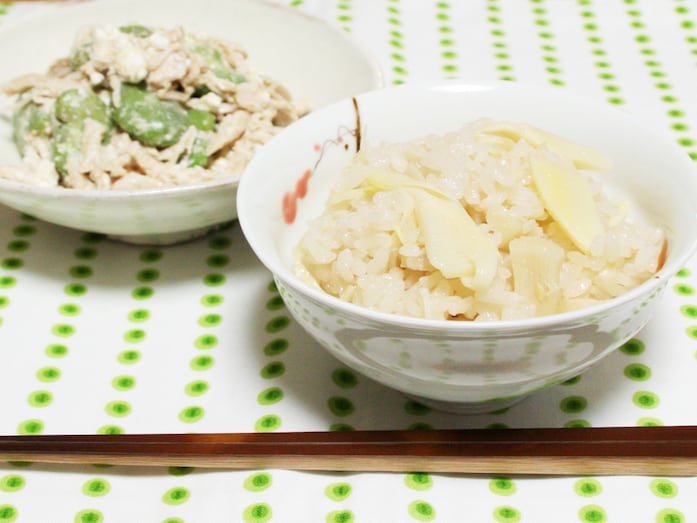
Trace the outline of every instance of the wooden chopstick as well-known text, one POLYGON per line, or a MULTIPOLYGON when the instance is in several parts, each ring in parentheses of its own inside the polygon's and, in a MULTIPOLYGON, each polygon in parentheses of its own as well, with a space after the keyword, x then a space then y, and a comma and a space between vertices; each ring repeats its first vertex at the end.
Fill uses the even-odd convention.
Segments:
POLYGON ((467 473, 473 474, 578 475, 697 475, 697 427, 693 426, 661 427, 553 428, 437 430, 415 431, 399 430, 377 431, 252 433, 93 435, 0 436, 0 461, 23 461, 68 464, 103 464, 149 466, 182 466, 235 469, 261 469, 268 468, 322 471, 467 473))

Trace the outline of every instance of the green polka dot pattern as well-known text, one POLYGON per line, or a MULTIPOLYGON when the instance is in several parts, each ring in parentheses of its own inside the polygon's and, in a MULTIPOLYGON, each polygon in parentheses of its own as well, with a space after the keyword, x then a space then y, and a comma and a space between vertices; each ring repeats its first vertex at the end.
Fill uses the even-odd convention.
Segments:
POLYGON ((594 7, 594 2, 590 1, 578 1, 581 26, 584 32, 589 54, 592 60, 597 79, 605 93, 605 99, 609 104, 620 105, 626 103, 621 93, 621 88, 617 81, 617 75, 614 70, 612 58, 606 48, 606 43, 603 35, 605 27, 600 25, 599 17, 594 7))
POLYGON ((459 76, 458 56, 456 36, 452 18, 452 5, 448 2, 435 2, 436 16, 440 38, 438 42, 440 49, 440 56, 442 76, 446 79, 453 79, 459 76))
MULTIPOLYGON (((70 231, 0 206, 0 402, 0 434, 33 435, 71 433, 98 434, 317 431, 416 430, 467 428, 650 426, 696 424, 694 404, 697 388, 697 274, 693 261, 668 283, 658 317, 600 364, 508 408, 476 416, 448 415, 392 390, 387 390, 328 354, 299 328, 275 283, 250 250, 237 223, 195 240, 172 246, 127 245, 99 235, 70 231)), ((397 473, 297 472, 279 469, 214 470, 190 466, 151 467, 63 466, 16 461, 0 463, 0 523, 55 520, 76 523, 143 521, 182 523, 216 519, 249 523, 314 520, 324 523, 478 521, 499 523, 647 521, 653 523, 686 523, 697 519, 696 477, 665 475, 532 477, 499 473, 477 475, 433 473, 413 470, 397 473)), ((697 7, 688 0, 507 0, 433 1, 287 0, 280 3, 322 18, 369 49, 382 68, 385 85, 450 81, 519 81, 571 90, 633 114, 673 139, 684 153, 697 160, 697 7)), ((7 21, 47 8, 40 2, 0 3, 0 34, 7 21)), ((405 355, 396 364, 409 365, 405 355)))
POLYGON ((390 51, 390 66, 389 70, 391 74, 390 82, 395 85, 403 84, 407 80, 409 73, 404 44, 404 35, 402 31, 402 27, 403 23, 402 18, 401 4, 400 0, 388 0, 386 7, 386 19, 388 26, 388 36, 387 40, 390 51))
POLYGON ((352 31, 352 23, 353 19, 352 10, 352 0, 338 0, 336 3, 337 14, 335 18, 337 23, 339 23, 343 30, 349 33, 352 31))
POLYGON ((489 26, 489 32, 491 39, 491 45, 494 51, 495 65, 498 80, 517 80, 513 73, 514 69, 511 52, 504 27, 504 8, 501 6, 505 3, 498 0, 488 0, 486 6, 489 13, 486 19, 489 26))
MULTIPOLYGON (((628 24, 631 29, 634 41, 641 55, 645 57, 644 64, 648 77, 647 81, 652 84, 658 98, 664 105, 667 114, 672 118, 670 127, 676 134, 676 142, 684 148, 693 159, 697 160, 697 151, 695 139, 690 133, 689 127, 686 121, 687 116, 676 95, 675 88, 664 63, 665 59, 657 49, 652 37, 648 32, 648 23, 640 4, 625 0, 625 13, 628 20, 628 24)), ((680 9, 675 12, 682 18, 680 25, 683 29, 691 29, 693 24, 685 18, 687 14, 680 9)))
POLYGON ((537 30, 537 34, 541 56, 548 82, 553 85, 560 86, 564 86, 563 71, 555 43, 555 36, 550 27, 550 21, 548 8, 545 4, 544 0, 530 0, 533 23, 537 30))

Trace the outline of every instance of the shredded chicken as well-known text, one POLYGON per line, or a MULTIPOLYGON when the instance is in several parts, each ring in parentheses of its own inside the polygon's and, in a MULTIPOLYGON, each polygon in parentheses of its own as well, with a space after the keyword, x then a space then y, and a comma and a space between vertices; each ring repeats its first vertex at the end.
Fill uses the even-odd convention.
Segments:
POLYGON ((27 184, 86 189, 135 189, 189 184, 216 179, 239 177, 257 149, 282 129, 307 113, 308 107, 294 101, 285 87, 249 68, 246 50, 235 44, 196 33, 189 33, 178 27, 170 30, 138 26, 98 26, 85 28, 76 36, 70 55, 56 60, 45 74, 32 73, 14 79, 0 87, 0 93, 16 98, 12 116, 15 140, 22 156, 22 164, 0 167, 0 177, 27 184), (160 136, 169 124, 174 126, 165 139, 160 136))

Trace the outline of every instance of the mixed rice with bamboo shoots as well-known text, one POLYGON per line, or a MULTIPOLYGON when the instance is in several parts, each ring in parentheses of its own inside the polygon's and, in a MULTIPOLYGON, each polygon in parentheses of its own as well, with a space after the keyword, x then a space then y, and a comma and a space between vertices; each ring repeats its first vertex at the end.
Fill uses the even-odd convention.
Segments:
POLYGON ((294 102, 286 87, 249 68, 246 50, 236 44, 198 33, 187 33, 180 27, 170 30, 133 25, 129 26, 96 26, 83 29, 76 37, 70 55, 54 62, 46 74, 27 74, 2 85, 2 93, 16 99, 11 111, 14 139, 23 160, 19 165, 0 166, 0 177, 27 184, 85 189, 135 189, 181 185, 225 178, 238 178, 256 150, 281 130, 307 112, 305 105, 294 102))
POLYGON ((511 320, 548 315, 583 308, 620 295, 649 279, 662 265, 667 242, 663 230, 650 224, 629 199, 608 193, 603 174, 610 166, 607 159, 595 151, 526 124, 482 119, 464 126, 461 130, 414 141, 363 148, 343 171, 322 215, 312 220, 296 250, 298 275, 336 297, 379 311, 420 318, 480 321, 511 320))

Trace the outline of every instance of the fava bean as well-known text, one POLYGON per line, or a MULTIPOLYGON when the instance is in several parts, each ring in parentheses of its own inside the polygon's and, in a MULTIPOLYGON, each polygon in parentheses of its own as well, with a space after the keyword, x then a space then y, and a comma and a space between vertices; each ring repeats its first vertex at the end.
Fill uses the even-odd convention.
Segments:
POLYGON ((196 137, 192 146, 191 152, 187 160, 187 166, 192 167, 196 166, 207 167, 210 158, 206 151, 209 141, 205 135, 199 133, 196 137))
POLYGON ((123 33, 129 34, 133 34, 135 36, 140 38, 144 38, 148 37, 152 34, 152 30, 148 27, 141 25, 135 24, 133 25, 128 25, 119 27, 119 31, 123 33))
POLYGON ((12 118, 13 134, 13 139, 20 154, 24 156, 27 142, 31 136, 39 136, 46 135, 49 131, 50 126, 49 115, 37 105, 31 102, 24 105, 14 113, 12 118))
POLYGON ((80 120, 58 125, 54 130, 51 142, 52 152, 52 159, 54 163, 56 171, 64 177, 67 173, 67 161, 72 154, 76 154, 80 152, 82 140, 84 132, 84 120, 80 120))
POLYGON ((71 154, 79 152, 84 132, 85 120, 89 119, 97 121, 106 127, 105 140, 106 142, 113 126, 110 116, 109 106, 100 99, 90 88, 66 90, 57 97, 54 107, 54 114, 58 125, 54 131, 52 142, 52 156, 57 171, 62 175, 66 175, 66 161, 71 154))
POLYGON ((113 117, 117 125, 135 139, 144 144, 160 148, 167 147, 176 143, 189 126, 187 112, 179 103, 161 100, 153 93, 147 92, 143 87, 132 84, 122 84, 120 105, 114 110, 113 117))
POLYGON ((86 44, 79 47, 74 51, 70 57, 71 68, 74 70, 78 70, 79 68, 90 60, 90 46, 86 44))
POLYGON ((61 122, 65 123, 76 122, 83 122, 88 118, 99 122, 109 127, 110 125, 109 107, 90 89, 69 89, 60 94, 56 100, 54 109, 56 118, 61 122))
POLYGON ((198 98, 202 97, 207 94, 211 92, 211 90, 208 86, 204 85, 202 85, 195 88, 192 96, 198 98))
POLYGON ((209 156, 206 152, 209 140, 205 133, 215 130, 216 119, 214 115, 208 111, 196 109, 190 109, 187 114, 189 124, 195 127, 200 131, 197 135, 192 146, 192 150, 187 161, 187 165, 191 167, 195 166, 206 167, 209 161, 209 156))
POLYGON ((210 70, 218 77, 234 83, 241 83, 246 81, 245 76, 229 67, 224 61, 221 52, 213 47, 205 45, 199 45, 194 48, 194 52, 203 57, 204 61, 210 70))
POLYGON ((192 109, 188 111, 187 116, 188 122, 199 130, 204 131, 213 131, 216 123, 216 119, 214 115, 208 111, 196 109, 192 109))

